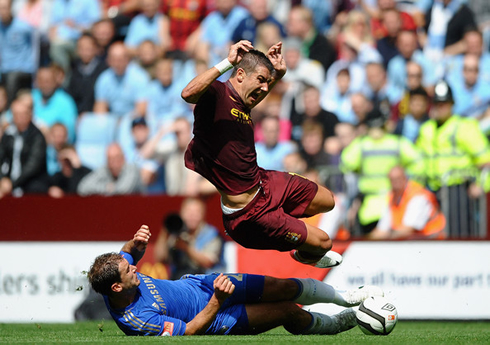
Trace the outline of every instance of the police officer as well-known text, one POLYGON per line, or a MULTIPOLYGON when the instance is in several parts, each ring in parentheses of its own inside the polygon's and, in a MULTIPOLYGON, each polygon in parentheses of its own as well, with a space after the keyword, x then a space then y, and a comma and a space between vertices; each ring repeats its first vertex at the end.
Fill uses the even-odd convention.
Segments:
POLYGON ((482 168, 490 165, 490 148, 488 140, 479 127, 477 120, 470 118, 464 118, 452 113, 454 101, 451 87, 444 81, 439 81, 435 86, 433 105, 430 112, 430 119, 421 126, 419 135, 416 145, 424 155, 427 184, 429 188, 437 193, 441 202, 449 202, 449 208, 445 209, 446 213, 449 235, 455 237, 468 232, 471 227, 471 207, 468 192, 475 197, 482 191, 477 182, 482 168), (442 187, 446 187, 448 192, 448 198, 441 197, 442 187))
MULTIPOLYGON (((357 138, 348 146, 344 149, 341 155, 341 170, 345 173, 357 173, 360 205, 357 214, 361 232, 364 236, 373 230, 387 205, 387 195, 390 190, 390 182, 388 176, 389 170, 398 165, 404 167, 410 176, 419 179, 423 173, 423 158, 413 143, 404 137, 388 133, 385 128, 387 116, 378 109, 374 108, 366 117, 367 134, 357 138)), ((351 209, 350 214, 356 213, 351 209)))

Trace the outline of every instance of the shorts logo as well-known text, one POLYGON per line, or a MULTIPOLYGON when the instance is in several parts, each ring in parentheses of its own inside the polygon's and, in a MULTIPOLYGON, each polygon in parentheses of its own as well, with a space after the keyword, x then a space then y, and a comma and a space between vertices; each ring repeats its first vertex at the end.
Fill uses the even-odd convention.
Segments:
POLYGON ((286 241, 293 243, 297 243, 301 237, 301 234, 294 233, 292 232, 288 232, 285 237, 286 241))
POLYGON ((171 336, 173 335, 174 323, 166 321, 167 322, 164 322, 163 334, 161 335, 167 336, 171 336))
POLYGON ((243 112, 235 108, 232 108, 231 111, 231 115, 232 115, 237 118, 237 121, 244 124, 250 124, 251 122, 251 120, 250 115, 243 112))

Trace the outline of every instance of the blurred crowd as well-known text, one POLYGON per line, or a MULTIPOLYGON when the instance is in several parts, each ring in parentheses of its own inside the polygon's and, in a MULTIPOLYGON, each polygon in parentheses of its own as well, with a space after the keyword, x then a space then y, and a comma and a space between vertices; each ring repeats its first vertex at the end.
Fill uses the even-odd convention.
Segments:
POLYGON ((383 215, 388 193, 397 188, 390 184, 390 173, 395 166, 403 168, 401 174, 436 193, 444 185, 467 184, 468 196, 476 198, 487 190, 480 174, 490 163, 488 136, 490 132, 490 2, 482 0, 95 0, 0 0, 0 197, 39 193, 61 198, 67 194, 89 195, 162 194, 192 197, 215 193, 214 187, 184 166, 183 155, 192 135, 193 122, 192 107, 180 98, 181 89, 194 77, 225 58, 230 44, 243 39, 251 41, 256 49, 266 52, 272 44, 282 41, 288 72, 263 102, 253 110, 258 165, 266 169, 283 170, 311 177, 333 190, 337 199, 336 212, 327 213, 334 235, 345 224, 356 225, 364 235, 372 232, 383 215), (452 133, 445 117, 470 119, 469 124, 454 124, 452 133), (451 144, 458 145, 458 150, 436 151, 451 144), (443 162, 429 163, 446 155, 452 156, 443 162), (459 178, 446 176, 457 169, 459 178), (466 128, 464 136, 457 133, 458 128, 466 128), (425 123, 435 119, 434 129, 425 123), (439 140, 441 145, 429 146, 439 140))

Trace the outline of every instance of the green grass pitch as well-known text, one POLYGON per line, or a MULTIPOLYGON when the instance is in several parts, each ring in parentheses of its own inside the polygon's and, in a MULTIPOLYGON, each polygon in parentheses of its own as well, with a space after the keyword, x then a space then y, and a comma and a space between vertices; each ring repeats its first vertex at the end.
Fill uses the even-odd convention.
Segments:
POLYGON ((301 344, 442 344, 490 344, 490 322, 437 322, 433 321, 425 322, 399 321, 392 333, 387 336, 373 336, 365 335, 357 327, 347 332, 332 336, 321 335, 297 336, 289 334, 282 328, 278 328, 263 334, 255 336, 204 336, 182 337, 128 337, 123 334, 112 321, 88 322, 80 322, 72 324, 0 324, 0 344, 77 344, 81 343, 94 344, 130 344, 165 343, 194 343, 215 345, 220 344, 264 344, 281 345, 290 343, 301 344))

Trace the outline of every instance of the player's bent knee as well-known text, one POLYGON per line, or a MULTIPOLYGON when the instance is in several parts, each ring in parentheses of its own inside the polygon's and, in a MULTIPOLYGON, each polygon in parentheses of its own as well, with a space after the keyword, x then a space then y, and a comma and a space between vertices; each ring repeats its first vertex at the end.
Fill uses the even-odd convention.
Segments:
POLYGON ((308 233, 307 238, 305 242, 302 247, 304 246, 306 248, 297 248, 302 249, 309 251, 307 247, 316 248, 319 252, 321 251, 325 252, 329 251, 332 247, 333 243, 327 233, 320 229, 310 225, 306 223, 308 233))
POLYGON ((320 185, 317 193, 304 213, 311 215, 320 213, 324 213, 332 210, 335 206, 335 201, 333 193, 330 190, 320 185))

